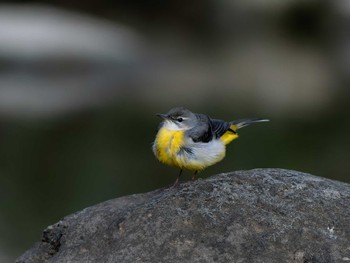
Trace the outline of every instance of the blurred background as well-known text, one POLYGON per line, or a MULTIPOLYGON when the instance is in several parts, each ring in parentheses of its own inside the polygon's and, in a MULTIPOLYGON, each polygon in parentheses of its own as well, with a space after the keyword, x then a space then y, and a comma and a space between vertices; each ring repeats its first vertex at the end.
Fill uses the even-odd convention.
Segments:
MULTIPOLYGON (((205 177, 221 172, 262 167, 277 167, 302 171, 349 183, 350 109, 349 91, 350 77, 350 2, 346 0, 326 0, 250 1, 196 0, 184 3, 175 0, 165 1, 106 1, 102 0, 72 1, 27 1, 0 3, 0 262, 11 262, 40 238, 43 229, 69 214, 100 202, 125 195, 150 191, 173 183, 179 171, 156 162, 151 151, 151 145, 160 120, 154 115, 179 105, 218 118, 229 120, 247 117, 271 118, 271 123, 257 124, 242 130, 239 139, 229 146, 226 160, 200 173, 205 177)), ((190 179, 191 175, 185 172, 183 179, 190 179)))

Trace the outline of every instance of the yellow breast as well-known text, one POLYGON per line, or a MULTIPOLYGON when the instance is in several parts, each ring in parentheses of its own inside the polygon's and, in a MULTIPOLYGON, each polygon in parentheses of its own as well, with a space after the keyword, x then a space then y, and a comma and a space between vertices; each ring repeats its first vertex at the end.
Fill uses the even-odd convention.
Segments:
POLYGON ((180 167, 182 166, 176 160, 176 156, 184 142, 184 131, 178 131, 170 130, 165 128, 161 128, 158 132, 153 146, 154 152, 158 160, 168 165, 180 167))
MULTIPOLYGON (((210 143, 205 144, 206 147, 201 147, 194 149, 195 158, 190 158, 185 154, 179 154, 179 152, 185 143, 184 131, 174 130, 165 128, 161 128, 158 132, 153 145, 153 150, 155 155, 159 161, 168 165, 195 171, 203 170, 203 169, 220 161, 225 157, 225 146, 238 137, 239 135, 229 130, 220 137, 221 144, 216 143, 214 140, 210 143)), ((232 124, 231 129, 236 131, 236 127, 232 124)))

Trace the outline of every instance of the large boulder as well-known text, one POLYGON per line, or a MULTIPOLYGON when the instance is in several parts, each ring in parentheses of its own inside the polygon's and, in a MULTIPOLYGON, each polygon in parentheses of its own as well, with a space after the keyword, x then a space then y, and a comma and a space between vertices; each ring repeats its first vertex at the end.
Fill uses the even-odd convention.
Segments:
POLYGON ((240 171, 216 175, 204 180, 191 181, 181 184, 177 187, 170 187, 143 194, 127 196, 104 202, 68 216, 44 230, 42 240, 18 258, 16 262, 43 262, 212 262, 350 262, 350 185, 294 171, 279 169, 256 169, 248 171, 240 171))

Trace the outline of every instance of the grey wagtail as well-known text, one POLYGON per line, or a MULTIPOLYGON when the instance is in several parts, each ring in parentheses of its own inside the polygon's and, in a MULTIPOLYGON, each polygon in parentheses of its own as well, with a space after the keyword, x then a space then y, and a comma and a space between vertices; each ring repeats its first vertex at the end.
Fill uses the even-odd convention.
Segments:
POLYGON ((220 161, 225 157, 226 151, 226 145, 238 137, 237 130, 253 123, 270 121, 268 119, 256 118, 249 118, 241 119, 229 122, 217 119, 213 119, 206 115, 194 113, 182 107, 178 107, 171 109, 167 114, 156 114, 163 119, 158 131, 152 148, 157 159, 162 163, 180 168, 180 171, 174 185, 178 185, 183 168, 194 172, 193 180, 198 171, 200 171, 220 161))
POLYGON ((173 186, 178 184, 183 168, 194 172, 193 179, 198 172, 220 161, 225 157, 226 151, 226 145, 238 137, 237 130, 246 126, 252 123, 269 121, 268 119, 254 118, 250 118, 233 121, 226 121, 213 119, 204 114, 194 113, 182 107, 171 109, 167 114, 156 114, 163 119, 160 126, 152 147, 154 154, 160 162, 180 168, 180 171, 173 186))

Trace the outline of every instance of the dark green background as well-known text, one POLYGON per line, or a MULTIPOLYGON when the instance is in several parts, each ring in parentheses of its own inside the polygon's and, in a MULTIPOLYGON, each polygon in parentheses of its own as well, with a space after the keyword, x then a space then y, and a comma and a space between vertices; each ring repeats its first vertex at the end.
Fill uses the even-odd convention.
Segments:
MULTIPOLYGON (((135 1, 87 1, 76 3, 68 1, 48 1, 41 3, 106 19, 114 23, 122 23, 148 39, 145 45, 155 50, 170 47, 154 68, 153 77, 165 79, 165 85, 151 88, 152 82, 144 82, 143 72, 147 76, 147 61, 152 61, 154 53, 139 65, 137 61, 132 65, 111 65, 113 71, 130 71, 127 76, 134 80, 132 90, 128 85, 117 88, 127 90, 120 99, 116 96, 105 102, 71 111, 43 117, 0 114, 0 259, 10 262, 39 240, 43 229, 66 215, 103 201, 125 195, 145 192, 169 185, 175 180, 178 171, 157 162, 152 154, 151 146, 160 120, 154 114, 176 106, 184 106, 196 112, 205 113, 213 117, 229 120, 247 117, 262 117, 272 119, 269 123, 256 124, 240 130, 240 138, 228 146, 226 158, 220 163, 202 172, 201 177, 234 170, 273 167, 297 170, 350 183, 348 162, 350 141, 348 78, 346 67, 336 61, 337 43, 342 41, 342 22, 332 20, 338 13, 328 1, 306 4, 291 0, 282 8, 275 8, 273 3, 262 7, 244 6, 243 2, 235 2, 238 7, 229 7, 234 11, 217 15, 218 10, 225 10, 225 3, 221 1, 194 1, 185 4, 177 1, 147 1, 139 3, 135 1), (324 56, 332 80, 326 90, 333 97, 324 103, 313 106, 313 96, 305 97, 303 92, 295 88, 293 103, 280 105, 273 89, 268 88, 275 80, 263 84, 257 79, 255 88, 250 82, 237 89, 226 83, 228 88, 220 90, 221 83, 205 83, 205 88, 192 86, 191 79, 177 83, 177 72, 169 70, 164 77, 161 65, 177 63, 177 53, 185 62, 187 53, 199 61, 188 69, 201 65, 208 71, 208 63, 215 63, 215 57, 220 56, 220 61, 225 60, 225 54, 222 50, 232 45, 244 45, 243 39, 253 43, 261 36, 273 39, 277 36, 290 45, 296 45, 303 50, 316 51, 324 56), (175 39, 179 39, 180 44, 173 43, 175 39), (266 102, 266 97, 270 98, 271 103, 266 102), (241 7, 246 13, 240 14, 241 7)), ((85 65, 85 61, 69 61, 63 71, 74 76, 85 65)), ((19 69, 3 58, 0 70, 1 75, 9 70, 23 74, 23 65, 19 69)), ((289 72, 287 67, 285 73, 297 86, 299 76, 289 72)), ((244 72, 250 78, 255 78, 256 71, 250 71, 250 61, 244 72)), ((19 5, 34 6, 32 1, 18 1, 19 5)), ((230 75, 241 74, 240 70, 229 68, 230 75)), ((292 57, 287 56, 280 58, 287 65, 292 57)), ((186 171, 182 179, 187 181, 192 176, 186 171)), ((268 54, 261 65, 270 63, 268 54)), ((316 89, 315 98, 325 91, 316 89)), ((33 63, 28 65, 29 71, 37 64, 33 63)), ((277 84, 283 90, 285 82, 277 84)), ((99 64, 92 69, 98 70, 99 64)))

